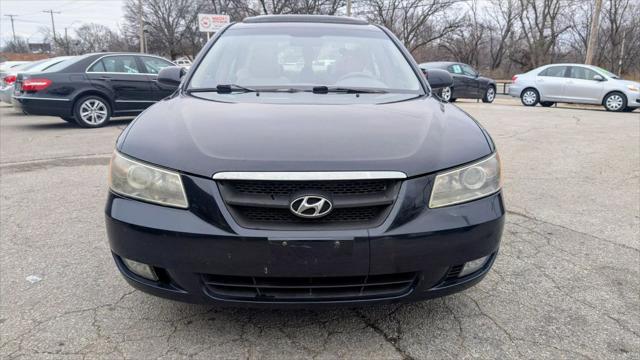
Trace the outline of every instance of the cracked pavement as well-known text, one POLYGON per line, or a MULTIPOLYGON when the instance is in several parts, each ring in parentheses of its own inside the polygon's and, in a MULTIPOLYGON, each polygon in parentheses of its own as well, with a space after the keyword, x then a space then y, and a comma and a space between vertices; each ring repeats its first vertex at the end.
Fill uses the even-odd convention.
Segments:
POLYGON ((0 357, 4 359, 145 359, 210 358, 425 359, 431 358, 640 359, 640 113, 614 114, 595 109, 523 107, 515 101, 502 98, 490 105, 469 101, 458 103, 488 129, 498 146, 503 163, 505 195, 508 214, 501 249, 493 269, 481 284, 459 294, 419 303, 318 310, 253 310, 184 304, 156 298, 132 289, 118 274, 108 249, 103 219, 108 159, 118 134, 128 122, 120 120, 105 128, 93 130, 78 129, 56 118, 22 116, 3 104, 0 110, 0 357))

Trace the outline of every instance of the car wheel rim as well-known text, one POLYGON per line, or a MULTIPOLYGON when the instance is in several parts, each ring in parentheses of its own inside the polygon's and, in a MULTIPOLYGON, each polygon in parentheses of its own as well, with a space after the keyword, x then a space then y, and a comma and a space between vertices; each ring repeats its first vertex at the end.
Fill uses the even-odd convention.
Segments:
POLYGON ((617 95, 613 95, 609 97, 608 96, 606 103, 607 108, 611 110, 618 110, 622 107, 623 103, 623 100, 621 96, 617 95))
POLYGON ((487 100, 492 101, 494 99, 495 95, 495 90, 494 92, 493 88, 489 88, 487 91, 487 100))
POLYGON ((100 124, 106 120, 108 113, 107 109, 106 104, 99 100, 91 99, 86 101, 81 105, 80 110, 80 115, 81 119, 85 122, 93 125, 100 124))
POLYGON ((534 104, 537 98, 537 95, 532 91, 528 91, 523 94, 523 102, 528 105, 530 105, 534 104))
POLYGON ((450 100, 451 96, 451 89, 448 87, 446 87, 442 89, 442 91, 441 95, 443 100, 448 101, 450 100))

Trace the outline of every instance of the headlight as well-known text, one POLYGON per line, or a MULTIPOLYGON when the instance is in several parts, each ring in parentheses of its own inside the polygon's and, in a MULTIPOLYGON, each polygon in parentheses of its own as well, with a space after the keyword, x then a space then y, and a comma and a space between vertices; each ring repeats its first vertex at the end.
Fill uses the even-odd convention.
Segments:
POLYGON ((460 203, 483 197, 494 193, 500 190, 501 186, 500 164, 499 157, 496 152, 491 156, 471 165, 445 172, 437 175, 435 179, 429 203, 429 208, 436 208, 460 203))
POLYGON ((109 185, 111 190, 116 193, 129 197, 158 204, 182 208, 187 208, 188 204, 181 179, 179 174, 135 161, 125 157, 115 150, 110 165, 109 185))
POLYGON ((635 92, 639 92, 640 90, 638 86, 632 85, 627 85, 627 87, 630 91, 635 92))

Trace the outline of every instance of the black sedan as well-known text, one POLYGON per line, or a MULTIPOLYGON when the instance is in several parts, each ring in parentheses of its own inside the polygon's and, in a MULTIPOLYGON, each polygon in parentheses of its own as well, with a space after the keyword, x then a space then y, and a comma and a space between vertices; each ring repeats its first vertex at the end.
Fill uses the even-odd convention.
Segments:
POLYGON ((27 114, 57 116, 67 121, 76 123, 82 127, 91 128, 105 126, 112 116, 132 116, 138 114, 154 103, 174 92, 177 87, 158 84, 156 80, 160 69, 175 65, 164 58, 149 55, 130 53, 95 53, 78 57, 58 64, 44 72, 18 75, 12 100, 15 107, 27 114))
POLYGON ((489 271, 498 253, 505 212, 501 189, 499 155, 489 135, 466 112, 433 96, 432 89, 453 85, 450 74, 442 70, 428 70, 429 85, 408 51, 389 30, 362 20, 342 17, 293 15, 251 17, 220 30, 199 54, 188 74, 176 67, 163 69, 157 81, 181 85, 173 95, 153 105, 125 129, 117 141, 110 168, 110 191, 106 206, 106 225, 111 251, 118 269, 132 286, 149 293, 181 301, 256 306, 303 306, 422 300, 461 291, 479 282, 489 271))
POLYGON ((431 69, 440 69, 448 71, 452 76, 454 80, 453 86, 444 88, 440 90, 439 95, 443 100, 453 102, 459 98, 482 99, 483 102, 490 103, 495 99, 496 93, 496 84, 495 80, 485 77, 480 76, 478 72, 471 66, 463 63, 453 62, 427 62, 419 65, 423 71, 431 69))

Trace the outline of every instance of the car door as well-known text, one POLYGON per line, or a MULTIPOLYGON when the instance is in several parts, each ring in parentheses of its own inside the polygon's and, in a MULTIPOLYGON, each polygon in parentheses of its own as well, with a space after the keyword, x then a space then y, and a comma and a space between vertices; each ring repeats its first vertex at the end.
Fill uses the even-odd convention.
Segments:
POLYGON ((158 74, 163 68, 176 65, 169 61, 155 56, 138 56, 145 73, 150 81, 150 85, 152 93, 153 100, 158 101, 165 98, 173 93, 177 88, 177 86, 171 86, 157 83, 157 78, 158 74))
POLYGON ((536 76, 535 85, 543 101, 563 101, 563 91, 568 75, 568 66, 550 66, 542 71, 536 76))
MULTIPOLYGON (((563 92, 564 92, 563 96, 567 101, 581 103, 587 103, 598 104, 603 95, 604 83, 607 80, 597 80, 593 78, 600 74, 597 74, 594 70, 581 66, 570 66, 570 72, 569 76, 566 80, 563 92)), ((605 78, 600 75, 600 79, 604 79, 605 78)))
POLYGON ((451 64, 447 69, 452 76, 454 82, 453 87, 454 90, 452 94, 452 98, 462 98, 469 97, 469 91, 468 87, 469 85, 466 77, 463 72, 461 64, 451 64))
POLYGON ((467 91, 470 98, 477 98, 481 97, 480 92, 480 83, 478 79, 479 73, 469 65, 465 64, 461 64, 462 70, 465 77, 465 81, 467 82, 467 91))
POLYGON ((154 102, 149 78, 144 73, 134 55, 108 55, 99 59, 88 67, 86 74, 92 85, 111 95, 114 108, 114 113, 135 112, 143 110, 154 102))

